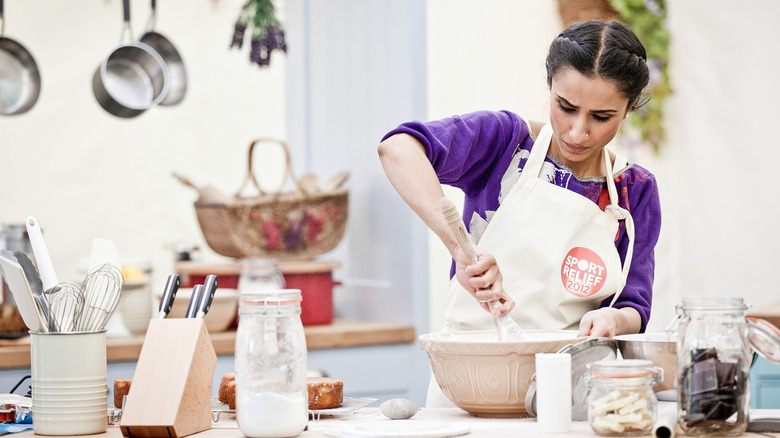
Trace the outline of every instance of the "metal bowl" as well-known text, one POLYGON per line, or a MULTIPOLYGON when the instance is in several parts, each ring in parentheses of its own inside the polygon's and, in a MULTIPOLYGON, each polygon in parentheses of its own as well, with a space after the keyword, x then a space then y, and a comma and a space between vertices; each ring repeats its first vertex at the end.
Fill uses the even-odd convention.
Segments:
POLYGON ((654 365, 663 369, 664 373, 664 381, 654 388, 656 392, 664 390, 676 389, 677 343, 676 336, 670 336, 665 333, 645 333, 641 334, 618 335, 613 338, 618 343, 618 349, 624 359, 647 359, 652 361, 654 365))

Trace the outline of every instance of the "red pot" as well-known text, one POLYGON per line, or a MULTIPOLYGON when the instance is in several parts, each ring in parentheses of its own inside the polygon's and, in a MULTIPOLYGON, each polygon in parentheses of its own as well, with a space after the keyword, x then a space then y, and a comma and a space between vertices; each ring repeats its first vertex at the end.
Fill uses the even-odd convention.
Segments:
MULTIPOLYGON (((340 265, 336 262, 300 261, 279 262, 285 281, 285 288, 301 290, 302 297, 301 310, 301 319, 304 326, 308 325, 329 324, 333 319, 333 287, 342 284, 333 280, 332 270, 340 265)), ((209 273, 218 275, 220 288, 237 289, 239 280, 238 265, 227 264, 207 264, 188 262, 181 262, 176 265, 177 272, 183 276, 182 287, 192 287, 197 284, 202 284, 209 273)), ((237 327, 237 316, 231 326, 231 328, 237 327)))

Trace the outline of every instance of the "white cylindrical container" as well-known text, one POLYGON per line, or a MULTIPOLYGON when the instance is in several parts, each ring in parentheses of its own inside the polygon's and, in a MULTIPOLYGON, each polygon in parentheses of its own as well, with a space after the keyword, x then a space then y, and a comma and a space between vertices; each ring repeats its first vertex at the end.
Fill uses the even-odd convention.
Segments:
POLYGON ((236 377, 236 409, 238 426, 242 433, 249 438, 274 437, 295 437, 303 431, 308 422, 307 351, 305 336, 300 316, 301 291, 296 289, 278 289, 241 293, 239 301, 239 322, 236 336, 235 355, 236 377))
POLYGON ((537 353, 535 357, 536 377, 536 407, 538 430, 542 432, 557 433, 567 432, 571 430, 571 410, 572 406, 571 385, 571 355, 567 353, 537 353))
POLYGON ((74 435, 95 434, 105 432, 107 423, 107 390, 106 331, 98 332, 40 333, 31 333, 31 360, 33 423, 34 433, 40 435, 74 435))

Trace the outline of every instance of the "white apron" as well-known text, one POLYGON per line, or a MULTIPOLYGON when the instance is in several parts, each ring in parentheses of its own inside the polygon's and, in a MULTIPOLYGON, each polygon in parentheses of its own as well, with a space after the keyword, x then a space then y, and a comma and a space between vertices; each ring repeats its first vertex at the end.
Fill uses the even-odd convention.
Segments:
MULTIPOLYGON (((623 289, 630 266, 633 251, 634 227, 630 213, 619 206, 613 171, 622 169, 627 161, 618 156, 613 167, 606 148, 602 151, 606 168, 610 204, 604 212, 590 199, 539 178, 552 136, 552 128, 548 123, 541 131, 519 178, 495 213, 478 244, 481 251, 494 255, 503 276, 503 288, 517 302, 510 314, 522 329, 576 329, 581 318, 587 311, 597 309, 604 299, 614 294, 613 304, 623 289), (620 220, 624 220, 629 241, 628 251, 623 266, 615 243, 620 220)), ((494 329, 493 319, 453 277, 445 306, 446 330, 494 329)))

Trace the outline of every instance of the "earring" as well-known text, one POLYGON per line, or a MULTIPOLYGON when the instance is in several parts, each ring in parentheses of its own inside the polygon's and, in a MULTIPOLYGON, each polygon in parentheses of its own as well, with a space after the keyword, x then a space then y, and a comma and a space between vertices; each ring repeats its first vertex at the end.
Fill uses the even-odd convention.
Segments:
POLYGON ((585 136, 586 138, 589 137, 589 133, 585 133, 585 136))

